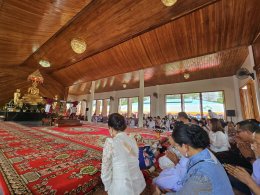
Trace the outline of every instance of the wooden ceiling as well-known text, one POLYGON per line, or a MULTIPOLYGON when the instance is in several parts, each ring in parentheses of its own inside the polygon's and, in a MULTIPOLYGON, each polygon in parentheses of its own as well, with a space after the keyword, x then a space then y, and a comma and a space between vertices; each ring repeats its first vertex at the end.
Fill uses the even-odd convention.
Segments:
POLYGON ((258 81, 259 87, 260 85, 260 34, 259 32, 258 36, 254 42, 252 46, 253 50, 254 59, 255 61, 255 65, 254 69, 255 69, 258 81))
POLYGON ((202 8, 189 14, 175 20, 122 43, 102 52, 83 60, 68 67, 55 71, 52 75, 65 85, 67 84, 71 85, 87 81, 96 80, 107 77, 111 75, 115 75, 172 62, 212 53, 232 48, 248 45, 253 41, 259 31, 260 7, 260 1, 230 0, 223 0, 202 8))
MULTIPOLYGON (((144 69, 144 79, 145 87, 166 84, 175 83, 186 82, 205 79, 215 78, 234 75, 237 69, 241 67, 248 54, 248 51, 247 47, 241 47, 220 52, 198 57, 176 62, 170 63, 165 64, 144 69), (187 79, 183 78, 185 73, 187 73, 191 76, 187 79)), ((126 73, 102 79, 97 80, 95 84, 95 93, 136 88, 140 87, 139 86, 139 71, 135 71, 126 73), (126 87, 122 86, 126 83, 126 87)), ((69 93, 73 95, 88 94, 92 82, 84 82, 86 83, 77 84, 70 87, 69 93)))
MULTIPOLYGON (((178 0, 173 7, 165 7, 160 0, 124 0, 120 1, 114 0, 83 0, 76 3, 72 0, 26 0, 22 1, 8 0, 0 0, 0 66, 1 70, 0 79, 0 91, 6 91, 0 95, 0 104, 6 103, 10 99, 16 88, 22 88, 24 92, 30 84, 26 80, 28 75, 38 69, 46 76, 45 82, 40 90, 43 96, 53 96, 57 93, 61 98, 65 94, 66 88, 72 85, 68 93, 79 94, 89 91, 89 83, 79 87, 74 84, 84 83, 145 68, 146 78, 153 78, 157 79, 164 75, 167 68, 178 67, 175 62, 182 61, 182 65, 189 64, 185 59, 203 56, 197 60, 203 62, 206 58, 219 59, 229 61, 222 63, 221 68, 212 67, 208 70, 222 70, 217 73, 196 69, 205 77, 193 76, 197 79, 227 76, 223 72, 223 67, 231 76, 239 66, 245 54, 244 46, 252 44, 260 30, 260 0, 178 0), (87 44, 87 50, 82 54, 75 54, 69 45, 72 38, 80 38, 85 40, 87 44), (52 66, 48 68, 41 68, 38 63, 40 59, 49 60, 52 66)), ((182 69, 178 80, 172 80, 172 77, 166 77, 166 81, 157 81, 146 79, 147 86, 156 84, 174 82, 182 82, 182 69)), ((117 80, 121 80, 119 75, 117 80)), ((101 92, 101 88, 96 90, 101 92)))
POLYGON ((255 41, 254 41, 253 45, 252 49, 253 47, 253 51, 255 62, 255 70, 260 73, 260 33, 255 41))
POLYGON ((30 55, 36 51, 79 12, 92 1, 90 0, 80 0, 76 4, 74 0, 24 0, 20 1, 14 0, 2 0, 0 14, 0 66, 13 66, 22 64, 30 55))
MULTIPOLYGON (((21 1, 13 0, 0 0, 0 79, 0 105, 3 105, 13 98, 13 94, 17 87, 21 89, 22 94, 26 93, 30 84, 27 80, 27 76, 39 68, 37 66, 33 68, 27 66, 23 67, 19 66, 44 44, 50 37, 54 36, 56 32, 62 28, 83 8, 91 2, 90 0, 82 0, 76 3, 72 0, 60 1, 62 0, 25 0, 21 1)), ((44 84, 39 86, 40 92, 42 96, 52 97, 56 94, 63 98, 65 87, 58 82, 48 75, 43 71, 41 71, 44 76, 45 80, 44 84)))

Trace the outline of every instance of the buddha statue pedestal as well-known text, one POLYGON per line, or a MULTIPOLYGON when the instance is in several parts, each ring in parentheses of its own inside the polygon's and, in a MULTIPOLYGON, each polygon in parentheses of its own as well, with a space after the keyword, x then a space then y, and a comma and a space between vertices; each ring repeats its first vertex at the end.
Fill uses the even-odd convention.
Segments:
POLYGON ((25 104, 29 104, 34 106, 39 104, 43 104, 44 102, 43 98, 37 95, 27 94, 25 94, 22 99, 22 102, 25 104))

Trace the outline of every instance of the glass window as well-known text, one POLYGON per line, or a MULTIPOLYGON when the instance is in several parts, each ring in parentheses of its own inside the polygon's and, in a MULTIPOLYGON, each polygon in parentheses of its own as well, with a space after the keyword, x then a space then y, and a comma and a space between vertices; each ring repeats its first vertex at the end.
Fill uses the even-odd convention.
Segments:
POLYGON ((182 110, 181 99, 181 95, 179 94, 175 95, 166 95, 166 113, 167 115, 171 114, 172 115, 177 116, 178 112, 181 112, 182 110))
POLYGON ((143 103, 143 114, 146 116, 150 116, 150 112, 151 100, 150 96, 146 96, 145 98, 144 96, 143 103))
POLYGON ((103 100, 95 100, 95 108, 94 110, 94 106, 93 104, 93 109, 95 114, 98 115, 102 113, 102 108, 103 100))
POLYGON ((124 116, 128 115, 127 114, 128 108, 128 98, 120 98, 119 101, 118 112, 124 116))
POLYGON ((190 116, 198 118, 201 118, 201 110, 200 97, 200 93, 191 93, 189 94, 183 94, 183 106, 184 112, 185 112, 190 116))
POLYGON ((131 107, 127 108, 131 110, 128 110, 128 113, 131 115, 128 117, 133 117, 134 115, 137 119, 138 115, 138 97, 131 97, 133 98, 129 98, 129 106, 131 107))
POLYGON ((94 115, 96 111, 96 100, 93 100, 92 107, 92 115, 94 115))
POLYGON ((224 96, 223 91, 218 91, 214 92, 203 92, 202 95, 203 114, 203 117, 208 117, 208 110, 212 110, 212 112, 216 113, 220 118, 224 118, 224 96))

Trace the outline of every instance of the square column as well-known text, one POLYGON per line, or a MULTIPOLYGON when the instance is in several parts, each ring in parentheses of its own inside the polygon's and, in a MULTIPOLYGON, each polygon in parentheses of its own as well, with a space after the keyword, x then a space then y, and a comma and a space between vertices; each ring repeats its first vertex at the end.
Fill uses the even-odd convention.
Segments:
POLYGON ((143 107, 144 91, 144 70, 139 70, 139 91, 138 106, 138 127, 143 127, 143 107))
POLYGON ((93 109, 94 92, 95 90, 95 81, 92 81, 90 93, 90 97, 89 99, 88 106, 89 110, 87 115, 88 117, 88 122, 91 122, 92 115, 93 109))

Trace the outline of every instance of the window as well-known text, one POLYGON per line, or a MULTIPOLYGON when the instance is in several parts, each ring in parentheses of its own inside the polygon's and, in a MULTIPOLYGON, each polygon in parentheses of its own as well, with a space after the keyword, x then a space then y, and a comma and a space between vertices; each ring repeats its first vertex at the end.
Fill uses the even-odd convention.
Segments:
POLYGON ((95 111, 96 115, 98 115, 102 113, 103 101, 104 100, 96 100, 96 104, 95 111))
POLYGON ((110 106, 110 99, 105 99, 101 100, 93 100, 92 109, 92 115, 95 114, 97 115, 102 114, 103 116, 107 116, 109 114, 110 106), (107 107, 104 107, 105 106, 107 107))
POLYGON ((96 100, 93 100, 92 107, 92 115, 94 115, 96 111, 96 100))
MULTIPOLYGON (((131 117, 135 116, 137 119, 138 115, 138 110, 139 98, 137 97, 133 97, 129 98, 120 98, 119 101, 119 105, 118 112, 123 115, 127 117, 131 117)), ((145 115, 150 115, 150 96, 145 96, 143 100, 143 111, 145 115)))
POLYGON ((176 94, 178 95, 166 95, 166 114, 168 115, 170 114, 175 116, 180 112, 182 111, 182 107, 181 94, 176 94))
POLYGON ((220 118, 224 118, 224 96, 223 91, 217 91, 215 92, 203 92, 202 95, 202 103, 203 113, 203 117, 208 117, 208 110, 212 110, 214 112, 219 115, 220 118))
POLYGON ((143 112, 145 116, 150 116, 150 110, 151 100, 150 96, 145 96, 143 100, 143 112))
POLYGON ((223 91, 217 91, 213 92, 209 92, 195 93, 183 94, 167 95, 165 96, 166 100, 166 114, 172 114, 170 115, 176 116, 178 112, 184 111, 185 112, 192 117, 201 118, 201 116, 206 117, 208 117, 208 111, 209 109, 218 114, 220 118, 224 118, 224 95, 223 91))
POLYGON ((200 98, 200 94, 198 93, 191 93, 189 94, 184 94, 182 95, 183 99, 183 108, 184 112, 185 112, 190 116, 198 118, 202 117, 201 116, 201 111, 200 98))
POLYGON ((120 98, 119 101, 118 112, 123 115, 126 116, 128 111, 128 98, 120 98))
POLYGON ((130 117, 135 116, 137 119, 138 115, 138 97, 131 97, 133 98, 129 98, 129 105, 128 112, 129 116, 127 117, 130 117))

